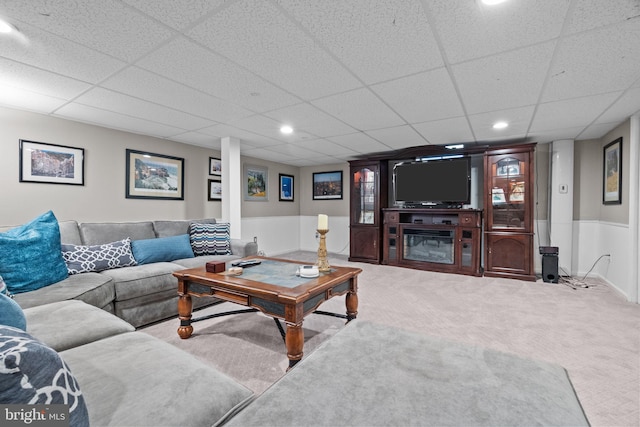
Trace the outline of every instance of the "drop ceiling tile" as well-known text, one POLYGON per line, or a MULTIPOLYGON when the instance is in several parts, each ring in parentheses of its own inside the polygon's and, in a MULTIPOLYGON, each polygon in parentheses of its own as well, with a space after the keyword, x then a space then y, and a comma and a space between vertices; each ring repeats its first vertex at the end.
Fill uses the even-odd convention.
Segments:
POLYGON ((598 139, 603 137, 612 130, 620 124, 620 121, 612 123, 604 123, 594 124, 588 127, 581 132, 578 136, 579 140, 592 139, 598 139))
POLYGON ((313 99, 362 86, 359 81, 297 26, 283 15, 271 3, 243 0, 233 4, 208 19, 187 33, 193 39, 248 69, 252 72, 306 100, 313 99))
POLYGON ((363 0, 332 2, 330 6, 323 2, 311 2, 295 0, 276 0, 280 5, 298 21, 326 48, 361 79, 368 84, 391 79, 442 66, 444 63, 420 1, 414 0, 395 1, 381 0, 363 0))
POLYGON ((574 139, 578 138, 581 133, 585 128, 581 126, 577 127, 565 128, 559 128, 543 131, 533 131, 528 134, 528 140, 540 143, 549 143, 549 142, 567 139, 574 139))
POLYGON ((435 70, 375 85, 370 88, 376 93, 398 114, 408 123, 418 123, 463 115, 463 110, 454 86, 445 67, 435 70))
POLYGON ((151 2, 147 0, 122 0, 126 3, 151 16, 169 26, 176 29, 183 29, 188 26, 197 21, 206 14, 223 6, 230 2, 227 0, 155 0, 151 2))
POLYGON ((58 74, 90 83, 97 83, 126 65, 119 60, 43 31, 33 26, 26 24, 20 24, 20 34, 8 37, 0 37, 0 52, 2 57, 58 74))
POLYGON ((596 123, 604 123, 619 122, 635 114, 640 112, 640 87, 633 87, 627 91, 596 120, 596 123))
POLYGON ((378 141, 393 149, 398 149, 415 146, 424 145, 428 143, 418 132, 408 125, 369 131, 365 133, 378 141))
POLYGON ((476 140, 490 140, 499 139, 518 138, 526 135, 528 129, 531 123, 534 111, 534 106, 532 106, 472 115, 469 118, 476 140), (507 128, 501 129, 493 129, 493 124, 498 121, 505 121, 510 124, 507 128))
POLYGON ((244 156, 253 157, 257 159, 270 161, 282 163, 287 162, 298 159, 297 157, 284 154, 269 149, 261 148, 255 148, 247 146, 241 146, 241 154, 244 156))
POLYGON ((303 135, 308 136, 301 132, 295 132, 290 135, 283 135, 280 131, 281 123, 268 117, 260 115, 254 115, 233 121, 229 123, 230 125, 240 129, 267 137, 272 139, 286 142, 300 139, 303 135))
POLYGON ((469 0, 432 0, 424 2, 432 13, 436 28, 448 59, 451 63, 455 63, 510 50, 554 39, 559 36, 570 1, 566 0, 522 0, 507 2, 493 7, 483 6, 480 2, 469 0))
POLYGON ((400 117, 369 90, 363 88, 313 101, 312 104, 335 117, 340 117, 349 125, 358 130, 371 130, 401 125, 406 123, 400 117))
POLYGON ((71 103, 57 110, 54 115, 65 119, 84 122, 119 130, 164 138, 181 133, 184 129, 181 129, 142 119, 131 117, 121 114, 75 103, 71 103))
POLYGON ((92 86, 87 83, 69 78, 21 63, 2 58, 0 56, 0 84, 2 84, 40 94, 69 100, 92 86))
POLYGON ((625 90, 637 80, 640 67, 640 20, 636 19, 627 23, 569 37, 563 40, 558 49, 557 58, 549 73, 550 77, 542 99, 545 102, 615 91, 625 90), (616 72, 611 72, 613 66, 616 72))
POLYGON ((268 150, 284 154, 291 157, 300 158, 313 158, 318 156, 318 152, 295 144, 282 144, 268 147, 268 150))
POLYGON ((467 62, 453 66, 453 72, 467 113, 472 114, 534 104, 538 101, 556 42, 549 42, 467 62))
POLYGON ((227 122, 251 115, 249 111, 242 108, 167 79, 136 67, 130 67, 104 82, 100 86, 142 99, 216 122, 227 122))
POLYGON ((354 128, 331 116, 310 104, 306 103, 299 104, 283 108, 265 113, 265 115, 274 119, 281 123, 291 125, 296 131, 300 130, 310 134, 322 137, 327 137, 352 133, 357 132, 354 128))
POLYGON ((333 142, 326 139, 311 139, 297 142, 296 145, 306 148, 315 152, 320 153, 327 156, 336 156, 340 157, 347 156, 353 156, 359 154, 355 151, 351 149, 337 144, 333 142))
POLYGON ((199 132, 205 134, 222 138, 231 136, 240 139, 243 146, 248 145, 254 147, 263 147, 281 144, 282 142, 268 137, 247 131, 232 126, 221 124, 199 130, 199 132))
POLYGON ((221 143, 220 138, 208 135, 198 132, 187 132, 175 135, 168 138, 174 141, 205 147, 211 148, 217 150, 221 150, 221 143))
POLYGON ((427 140, 429 144, 444 144, 459 143, 473 141, 474 139, 467 121, 464 117, 452 118, 422 123, 414 124, 413 127, 427 140))
POLYGON ((530 129, 531 132, 537 132, 549 130, 556 128, 567 128, 585 126, 593 121, 614 102, 620 93, 605 94, 548 103, 540 104, 537 110, 530 129))
POLYGON ((610 2, 599 0, 574 0, 570 15, 567 18, 566 33, 571 34, 625 21, 640 16, 640 3, 636 0, 615 0, 615 8, 610 2))
POLYGON ((178 38, 139 61, 137 65, 142 68, 155 72, 175 81, 238 105, 255 112, 263 112, 298 103, 299 99, 226 59, 184 38, 178 38))
POLYGON ((363 154, 388 151, 391 148, 379 142, 362 132, 356 132, 358 133, 333 137, 327 139, 341 146, 354 151, 359 154, 363 154))
POLYGON ((215 122, 145 101, 102 88, 94 88, 73 101, 77 103, 127 115, 171 126, 185 130, 193 130, 215 125, 215 122))
POLYGON ((21 7, 21 1, 3 1, 3 9, 7 15, 61 37, 126 61, 133 61, 149 51, 160 42, 174 35, 172 31, 136 10, 124 5, 119 1, 111 0, 100 0, 100 6, 96 8, 93 2, 70 0, 29 0, 30 8, 21 7))
POLYGON ((0 105, 6 106, 11 108, 20 109, 46 114, 48 114, 67 103, 67 100, 36 93, 25 89, 18 88, 0 83, 0 105))

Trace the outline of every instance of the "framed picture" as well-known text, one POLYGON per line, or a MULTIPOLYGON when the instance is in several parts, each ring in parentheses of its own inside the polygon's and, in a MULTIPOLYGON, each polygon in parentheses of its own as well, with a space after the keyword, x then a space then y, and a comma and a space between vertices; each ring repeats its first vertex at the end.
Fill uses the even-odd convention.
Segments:
POLYGON ((19 154, 20 158, 19 169, 19 182, 27 182, 79 185, 84 185, 84 149, 66 146, 23 140, 19 140, 19 154))
POLYGON ((184 159, 176 157, 126 149, 126 198, 162 199, 171 200, 184 200, 184 159))
POLYGON ((221 180, 209 179, 208 182, 208 201, 221 201, 222 191, 221 180))
POLYGON ((210 157, 209 160, 209 175, 214 175, 221 176, 222 168, 222 164, 221 159, 212 157, 210 157))
POLYGON ((621 137, 606 145, 603 150, 603 204, 621 204, 622 170, 622 137, 621 137))
POLYGON ((342 199, 343 192, 342 188, 343 186, 342 171, 332 171, 330 172, 313 173, 313 200, 319 200, 342 199))
POLYGON ((492 191, 492 203, 493 205, 506 203, 506 199, 505 197, 504 190, 501 188, 493 188, 492 191))
POLYGON ((510 203, 520 203, 524 202, 525 188, 523 180, 518 182, 514 182, 510 183, 510 187, 509 200, 510 203))
POLYGON ((520 164, 519 160, 511 158, 507 158, 498 162, 497 165, 496 176, 511 176, 520 174, 520 164))
POLYGON ((266 167, 258 166, 245 165, 244 194, 244 200, 251 201, 268 201, 268 170, 266 167))
POLYGON ((294 202, 294 176, 285 174, 279 174, 279 201, 289 201, 294 202))

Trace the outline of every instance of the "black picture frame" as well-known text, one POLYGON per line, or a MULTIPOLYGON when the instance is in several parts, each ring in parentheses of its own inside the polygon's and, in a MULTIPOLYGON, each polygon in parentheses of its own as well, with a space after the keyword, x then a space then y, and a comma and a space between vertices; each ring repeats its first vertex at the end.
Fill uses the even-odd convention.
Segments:
POLYGON ((45 183, 50 184, 84 185, 84 149, 75 147, 32 141, 19 139, 19 182, 45 183))
POLYGON ((222 183, 220 179, 208 179, 208 201, 221 201, 222 197, 222 183))
POLYGON ((136 150, 126 149, 126 198, 141 199, 184 200, 184 158, 165 155, 136 150))
POLYGON ((313 183, 312 187, 313 193, 313 200, 335 200, 343 198, 343 171, 330 171, 328 172, 323 172, 313 173, 313 183))
POLYGON ((209 157, 209 175, 216 176, 221 176, 222 172, 222 163, 220 158, 209 157))
POLYGON ((294 176, 292 175, 285 174, 279 173, 279 201, 283 201, 292 202, 294 201, 294 176))
POLYGON ((623 138, 620 137, 603 147, 603 188, 602 196, 604 205, 613 205, 622 203, 622 180, 623 172, 622 168, 623 144, 623 138))

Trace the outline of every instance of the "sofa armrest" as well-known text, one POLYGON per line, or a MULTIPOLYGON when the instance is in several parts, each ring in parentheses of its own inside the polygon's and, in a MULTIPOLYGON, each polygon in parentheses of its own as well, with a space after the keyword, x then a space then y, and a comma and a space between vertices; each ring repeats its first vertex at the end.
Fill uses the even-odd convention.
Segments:
POLYGON ((241 257, 245 257, 255 255, 258 253, 258 248, 257 243, 250 241, 243 240, 239 239, 230 239, 231 250, 234 255, 241 257))

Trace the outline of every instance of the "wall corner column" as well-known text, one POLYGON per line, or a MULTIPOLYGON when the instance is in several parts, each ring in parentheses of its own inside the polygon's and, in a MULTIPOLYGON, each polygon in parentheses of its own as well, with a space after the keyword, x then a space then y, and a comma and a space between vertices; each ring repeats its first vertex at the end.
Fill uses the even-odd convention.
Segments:
POLYGON ((240 140, 232 137, 224 137, 221 139, 222 173, 222 221, 230 223, 230 238, 241 239, 241 224, 242 180, 241 176, 242 172, 242 168, 240 152, 240 140))
POLYGON ((560 140, 551 142, 551 164, 550 169, 551 177, 550 181, 549 220, 550 246, 557 246, 559 250, 559 274, 573 274, 572 258, 573 240, 573 215, 574 181, 574 140, 560 140))
POLYGON ((640 302, 640 277, 639 273, 640 255, 640 225, 639 227, 640 216, 640 114, 636 114, 630 117, 630 140, 628 145, 629 157, 629 225, 630 239, 629 243, 630 263, 628 273, 628 280, 631 285, 630 290, 629 300, 636 303, 640 302))

